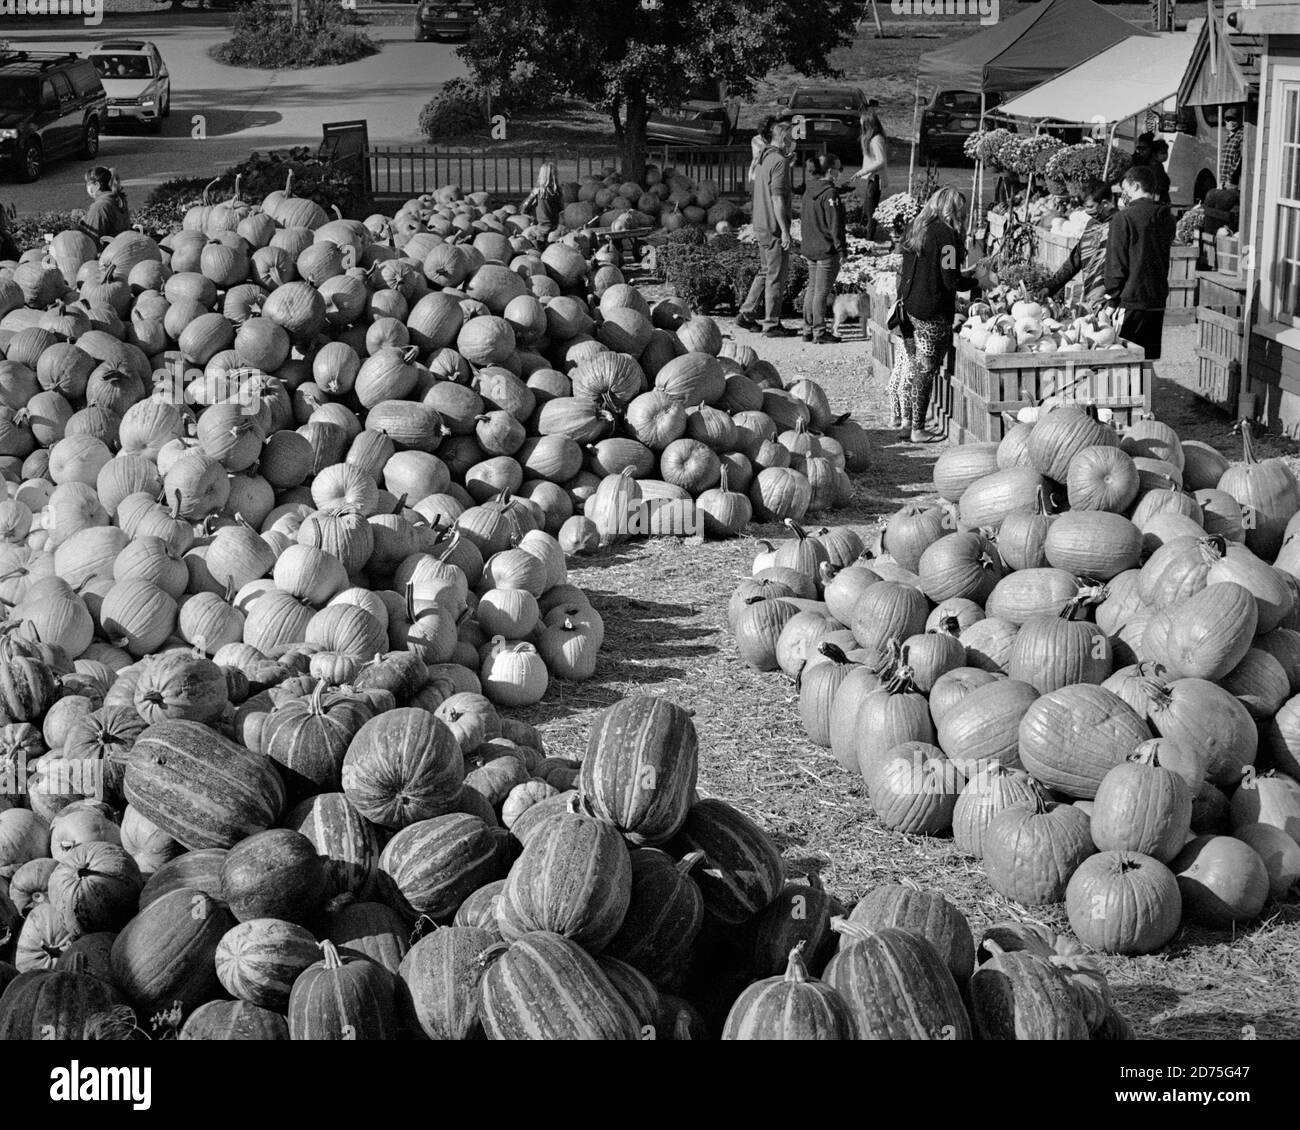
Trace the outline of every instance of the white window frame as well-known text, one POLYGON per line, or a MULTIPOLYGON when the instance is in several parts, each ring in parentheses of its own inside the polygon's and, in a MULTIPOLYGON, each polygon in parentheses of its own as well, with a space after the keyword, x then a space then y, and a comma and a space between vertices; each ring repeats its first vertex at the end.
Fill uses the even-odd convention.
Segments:
POLYGON ((1290 349, 1300 350, 1300 315, 1284 315, 1277 311, 1274 269, 1280 230, 1278 219, 1280 208, 1280 190, 1282 171, 1282 131, 1285 120, 1284 93, 1290 86, 1300 91, 1300 64, 1272 62, 1269 72, 1271 118, 1269 122, 1269 151, 1267 155, 1267 175, 1262 202, 1263 238, 1260 245, 1261 254, 1259 298, 1260 310, 1254 331, 1290 349))

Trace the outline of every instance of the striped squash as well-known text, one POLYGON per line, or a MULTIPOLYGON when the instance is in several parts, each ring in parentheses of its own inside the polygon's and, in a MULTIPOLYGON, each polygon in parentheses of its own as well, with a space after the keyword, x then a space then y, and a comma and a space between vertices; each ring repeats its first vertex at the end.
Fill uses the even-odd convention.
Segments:
POLYGON ((510 945, 500 945, 492 957, 480 984, 480 1017, 487 1037, 493 1040, 638 1040, 641 1035, 635 1014, 591 956, 577 944, 553 932, 541 931, 525 935, 510 945))
POLYGON ((188 849, 229 848, 241 840, 274 825, 285 804, 284 788, 273 761, 233 743, 201 723, 184 720, 169 720, 147 727, 133 746, 123 785, 127 801, 147 819, 188 849))
POLYGON ((409 947, 410 928, 400 914, 387 904, 378 902, 349 902, 329 912, 327 935, 343 955, 367 957, 396 975, 409 947))
MULTIPOLYGON (((964 985, 969 979, 975 966, 975 943, 965 916, 939 892, 921 890, 895 883, 882 885, 869 892, 854 908, 847 921, 874 930, 889 927, 904 930, 924 939, 931 944, 943 959, 957 984, 964 985)), ((839 946, 842 950, 852 943, 851 935, 839 934, 839 946)))
POLYGON ((178 888, 154 900, 124 927, 114 942, 111 954, 112 981, 144 1016, 170 1008, 178 1002, 186 1012, 219 993, 214 958, 221 939, 236 923, 229 911, 206 894, 192 888, 178 888))
POLYGON ((693 798, 697 776, 697 736, 691 717, 684 709, 662 698, 638 694, 624 699, 600 713, 590 731, 587 754, 582 764, 578 791, 592 813, 616 826, 633 844, 661 845, 679 831, 693 798))
POLYGON ((363 817, 383 827, 398 829, 448 813, 454 808, 465 776, 462 752, 450 728, 426 709, 397 707, 365 722, 352 740, 342 766, 343 793, 363 817))
POLYGON ((501 941, 496 922, 496 906, 501 892, 504 888, 506 879, 499 879, 483 885, 471 894, 460 906, 455 913, 452 925, 460 927, 471 927, 485 931, 493 935, 493 940, 501 941))
POLYGON ((618 932, 602 953, 617 958, 637 968, 657 985, 675 987, 689 963, 689 956, 703 923, 704 909, 703 895, 689 872, 704 859, 701 852, 690 853, 679 861, 659 849, 643 848, 631 852, 631 893, 628 908, 618 932))
POLYGON ((481 974, 481 956, 501 940, 494 931, 462 926, 440 927, 418 940, 401 962, 399 975, 407 988, 400 1002, 409 1028, 423 1032, 431 1040, 467 1040, 480 1033, 479 979, 481 974))
POLYGON ((270 917, 298 923, 308 922, 324 901, 326 886, 325 863, 307 838, 290 829, 276 828, 252 835, 231 849, 221 867, 222 896, 238 921, 270 917))
POLYGON ((788 969, 791 951, 800 946, 800 962, 817 976, 835 950, 837 935, 830 929, 833 918, 844 916, 844 909, 840 902, 823 889, 816 874, 809 876, 809 882, 787 884, 775 900, 752 920, 747 931, 751 940, 752 970, 758 976, 779 977, 788 969))
POLYGON ((435 921, 449 922, 457 908, 471 892, 495 878, 498 854, 497 841, 489 827, 479 818, 463 813, 451 813, 410 825, 395 835, 384 848, 379 861, 380 881, 383 885, 386 901, 411 918, 425 914, 435 921))
POLYGON ((298 975, 319 959, 319 951, 315 937, 303 927, 276 918, 256 918, 237 924, 222 937, 216 949, 215 960, 216 974, 222 986, 234 997, 265 1008, 282 1011, 287 1007, 292 986, 298 975))
POLYGON ((287 1022, 282 1014, 240 1000, 221 1000, 207 1003, 196 1009, 186 1021, 179 1034, 179 1040, 286 1040, 290 1039, 287 1022))
POLYGON ((855 1040, 854 1015, 848 1004, 836 989, 811 977, 802 956, 804 943, 800 942, 789 953, 786 973, 755 982, 739 996, 727 1017, 722 1034, 722 1040, 855 1040))
POLYGON ((552 817, 536 827, 510 871, 497 908, 497 923, 503 938, 509 943, 535 931, 552 931, 595 953, 604 948, 618 932, 628 909, 633 884, 630 854, 617 829, 604 821, 573 811, 552 817))
POLYGON ((777 897, 783 886, 783 868, 779 852, 768 836, 747 817, 721 800, 707 799, 693 805, 671 849, 681 858, 693 851, 702 851, 706 858, 703 866, 696 869, 693 876, 704 896, 706 922, 723 927, 736 927, 744 924, 777 897))
POLYGON ((1089 1038, 1088 1024, 1063 973, 1043 956, 1024 950, 1006 951, 986 937, 981 944, 992 956, 975 971, 970 984, 971 1012, 980 1038, 987 1040, 1085 1040, 1089 1038))
POLYGON ((20 974, 6 986, 0 997, 0 1040, 81 1040, 86 1038, 86 1031, 97 1015, 107 1012, 120 1002, 120 997, 110 984, 87 971, 84 957, 79 955, 67 968, 31 970, 20 974))
POLYGON ((221 868, 229 850, 220 847, 187 852, 164 864, 148 878, 140 895, 139 906, 140 911, 155 900, 177 889, 190 888, 203 892, 216 901, 224 904, 220 878, 221 868))
POLYGON ((340 955, 333 943, 327 940, 319 943, 324 957, 301 973, 293 984, 288 1005, 289 1032, 291 1040, 390 1040, 396 1038, 396 979, 386 969, 367 959, 340 955))
POLYGON ((371 892, 376 878, 380 846, 374 826, 361 817, 342 792, 322 793, 303 801, 289 812, 284 821, 285 826, 296 830, 310 840, 325 861, 327 900, 341 894, 348 894, 357 899, 365 899, 371 892))
POLYGON ((838 919, 834 928, 851 936, 852 941, 831 959, 824 973, 825 982, 840 993, 853 1011, 859 1040, 916 1040, 971 1039, 970 1023, 957 985, 939 953, 927 940, 905 930, 889 927, 873 930, 838 919))

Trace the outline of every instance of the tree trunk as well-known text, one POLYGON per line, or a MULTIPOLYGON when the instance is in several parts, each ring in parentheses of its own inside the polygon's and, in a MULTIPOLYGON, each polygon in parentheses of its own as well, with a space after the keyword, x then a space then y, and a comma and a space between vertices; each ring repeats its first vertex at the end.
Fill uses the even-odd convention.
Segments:
POLYGON ((644 91, 637 87, 629 87, 625 92, 623 133, 620 146, 624 174, 633 180, 641 181, 647 161, 647 127, 648 109, 644 91))

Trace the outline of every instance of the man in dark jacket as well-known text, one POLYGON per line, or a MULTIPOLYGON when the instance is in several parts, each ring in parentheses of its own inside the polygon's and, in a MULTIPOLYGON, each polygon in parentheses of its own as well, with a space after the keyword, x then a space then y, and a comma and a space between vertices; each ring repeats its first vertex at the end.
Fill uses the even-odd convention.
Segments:
POLYGON ((822 157, 812 156, 805 168, 806 182, 801 211, 801 251, 808 265, 808 281, 805 289, 803 338, 820 344, 839 344, 842 339, 826 330, 827 307, 847 245, 844 210, 837 181, 842 169, 841 159, 832 153, 822 157))
POLYGON ((792 134, 792 122, 788 117, 773 122, 770 143, 762 150, 755 169, 752 221, 760 250, 761 267, 739 312, 736 324, 744 329, 757 330, 761 327, 756 317, 760 300, 765 303, 765 317, 761 324, 765 337, 791 337, 797 332, 782 325, 780 319, 788 270, 791 244, 792 194, 790 163, 786 151, 792 134))
POLYGON ((1120 308, 1123 316, 1119 332, 1121 337, 1143 348, 1147 360, 1160 358, 1164 313, 1167 299, 1170 252, 1175 232, 1175 222, 1170 208, 1155 199, 1155 178, 1150 168, 1136 165, 1125 174, 1122 183, 1124 205, 1110 221, 1104 277, 1107 306, 1120 308))

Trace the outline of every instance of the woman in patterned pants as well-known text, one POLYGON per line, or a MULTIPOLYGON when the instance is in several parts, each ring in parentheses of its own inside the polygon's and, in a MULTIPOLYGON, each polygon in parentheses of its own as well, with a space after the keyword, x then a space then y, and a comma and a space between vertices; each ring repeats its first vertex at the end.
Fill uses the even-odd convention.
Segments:
POLYGON ((912 337, 904 336, 904 353, 896 359, 890 383, 891 410, 895 415, 895 426, 908 425, 908 436, 913 443, 939 442, 942 436, 925 431, 925 420, 933 388, 946 352, 951 345, 957 291, 969 291, 977 284, 972 272, 961 268, 966 255, 963 233, 967 215, 966 199, 958 190, 945 185, 924 203, 903 241, 898 287, 912 337))
POLYGON ((904 349, 897 355, 888 386, 891 416, 890 427, 897 428, 909 425, 909 433, 916 442, 915 432, 923 432, 932 394, 945 354, 952 344, 952 322, 947 320, 926 320, 911 318, 914 336, 903 338, 904 349))

